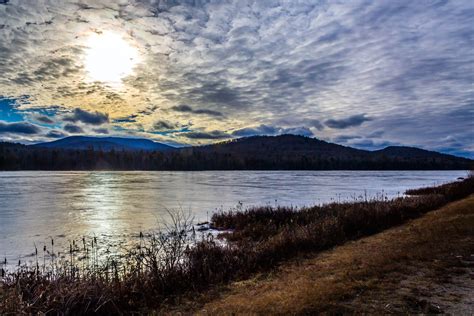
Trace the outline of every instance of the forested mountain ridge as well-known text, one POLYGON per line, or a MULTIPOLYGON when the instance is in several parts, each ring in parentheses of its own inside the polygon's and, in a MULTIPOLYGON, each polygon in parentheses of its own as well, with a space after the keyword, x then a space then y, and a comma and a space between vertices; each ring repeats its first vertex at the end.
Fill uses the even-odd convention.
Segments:
POLYGON ((77 136, 72 136, 64 138, 55 141, 43 143, 39 143, 31 146, 46 148, 69 149, 90 149, 106 151, 115 150, 144 150, 148 151, 155 150, 164 150, 173 149, 174 147, 152 141, 148 139, 114 137, 99 137, 77 136))
POLYGON ((210 145, 179 148, 166 148, 166 150, 114 150, 98 150, 92 146, 86 149, 48 148, 44 146, 31 146, 8 143, 0 143, 0 170, 428 170, 469 169, 474 166, 473 160, 411 147, 398 147, 392 146, 378 151, 367 151, 339 145, 307 137, 291 135, 279 136, 254 136, 210 145))
POLYGON ((363 155, 370 152, 323 141, 318 139, 288 134, 277 136, 255 136, 237 139, 225 142, 197 147, 192 147, 193 150, 206 151, 210 151, 245 154, 261 154, 270 155, 278 153, 319 154, 324 154, 333 156, 344 155, 363 155))

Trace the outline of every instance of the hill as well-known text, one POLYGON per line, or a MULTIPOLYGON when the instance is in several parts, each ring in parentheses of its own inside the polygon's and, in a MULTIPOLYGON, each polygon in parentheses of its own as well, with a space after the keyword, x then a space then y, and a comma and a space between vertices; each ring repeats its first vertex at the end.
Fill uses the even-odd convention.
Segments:
POLYGON ((173 147, 146 139, 111 137, 99 137, 77 136, 72 136, 50 142, 42 143, 32 145, 35 147, 49 148, 66 149, 90 149, 106 151, 117 150, 144 150, 148 151, 159 150, 166 150, 173 149, 173 147))
POLYGON ((432 151, 425 150, 418 148, 414 147, 400 146, 390 146, 383 149, 375 151, 372 153, 393 157, 404 157, 409 158, 407 157, 417 158, 426 157, 449 158, 453 156, 432 151))
POLYGON ((301 154, 323 154, 329 157, 335 157, 343 155, 350 156, 367 156, 370 152, 327 142, 314 138, 287 134, 278 136, 257 136, 247 137, 210 145, 202 146, 194 149, 205 151, 225 153, 236 153, 252 155, 272 155, 284 153, 301 154))
POLYGON ((176 148, 144 139, 108 137, 101 138, 91 137, 70 137, 52 142, 27 146, 8 143, 0 143, 0 170, 94 170, 98 169, 117 170, 456 170, 467 170, 474 166, 473 160, 411 147, 390 147, 375 151, 362 150, 331 143, 313 138, 291 135, 282 135, 278 136, 255 136, 203 146, 176 148))
POLYGON ((319 170, 334 169, 445 169, 468 169, 473 166, 474 160, 421 149, 413 147, 391 146, 381 150, 371 151, 357 149, 303 136, 289 135, 282 135, 278 136, 255 136, 209 145, 184 149, 189 152, 196 152, 217 157, 225 156, 230 161, 233 157, 250 164, 256 169, 268 169, 270 164, 277 169, 315 169, 319 170))

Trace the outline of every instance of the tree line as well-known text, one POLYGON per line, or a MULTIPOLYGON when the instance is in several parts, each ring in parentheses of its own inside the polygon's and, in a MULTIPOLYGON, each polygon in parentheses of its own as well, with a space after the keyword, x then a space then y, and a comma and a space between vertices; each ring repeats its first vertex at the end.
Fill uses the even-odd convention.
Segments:
POLYGON ((300 152, 280 150, 271 151, 266 153, 245 151, 241 152, 220 150, 209 147, 185 148, 166 151, 135 151, 117 150, 104 151, 91 148, 84 150, 40 148, 8 143, 0 143, 0 170, 452 170, 456 169, 463 170, 469 169, 472 165, 472 160, 450 156, 446 157, 437 156, 416 157, 390 156, 382 154, 343 154, 339 155, 309 152, 300 152))

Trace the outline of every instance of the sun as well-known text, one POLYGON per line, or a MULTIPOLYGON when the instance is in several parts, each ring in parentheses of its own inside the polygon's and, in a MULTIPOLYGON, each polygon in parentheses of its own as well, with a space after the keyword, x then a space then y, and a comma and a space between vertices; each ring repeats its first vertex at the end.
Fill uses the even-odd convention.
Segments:
POLYGON ((113 86, 121 85, 123 78, 133 73, 135 67, 139 62, 139 53, 138 49, 122 36, 116 33, 110 32, 103 32, 101 33, 94 33, 89 36, 86 41, 86 51, 84 65, 87 72, 89 81, 98 81, 113 86))

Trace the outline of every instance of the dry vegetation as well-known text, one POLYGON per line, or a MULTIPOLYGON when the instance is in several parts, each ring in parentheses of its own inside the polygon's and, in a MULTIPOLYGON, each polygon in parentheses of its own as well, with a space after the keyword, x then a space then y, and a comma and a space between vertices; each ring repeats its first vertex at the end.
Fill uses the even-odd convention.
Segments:
POLYGON ((474 309, 474 215, 474 194, 467 198, 453 203, 402 226, 390 229, 379 234, 354 241, 324 252, 290 260, 271 273, 259 275, 248 280, 233 283, 227 287, 222 287, 219 295, 206 304, 191 306, 201 314, 255 314, 259 315, 280 314, 369 314, 373 315, 394 314, 429 314, 446 313, 454 315, 470 315, 474 309))
POLYGON ((223 245, 210 236, 197 241, 188 217, 176 216, 167 231, 151 236, 140 236, 140 243, 119 258, 111 256, 104 260, 97 260, 95 245, 84 240, 82 245, 72 244, 69 250, 69 258, 65 260, 52 260, 31 266, 20 266, 16 272, 3 274, 0 289, 0 311, 5 314, 53 312, 89 314, 98 313, 127 313, 144 312, 175 304, 184 295, 203 291, 230 281, 248 278, 256 273, 272 269, 281 261, 295 257, 299 254, 323 250, 400 224, 409 219, 418 217, 451 201, 468 196, 474 189, 474 177, 440 187, 435 194, 399 198, 392 200, 381 198, 373 200, 364 199, 350 203, 332 204, 301 209, 262 207, 239 212, 230 212, 218 214, 213 217, 213 224, 219 228, 234 229, 233 233, 227 236, 229 242, 223 245))

